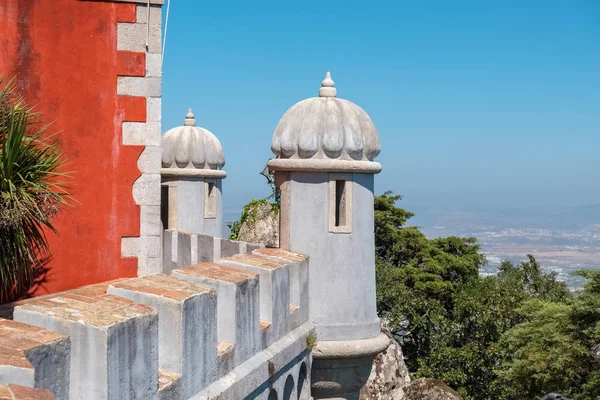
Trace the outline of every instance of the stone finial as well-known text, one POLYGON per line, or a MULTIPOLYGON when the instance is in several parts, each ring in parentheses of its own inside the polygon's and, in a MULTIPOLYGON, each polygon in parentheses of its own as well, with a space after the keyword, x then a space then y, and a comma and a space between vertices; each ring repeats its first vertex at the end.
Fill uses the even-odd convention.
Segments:
POLYGON ((188 112, 185 117, 184 124, 184 126, 196 126, 196 122, 195 117, 193 113, 191 107, 188 111, 188 112))
POLYGON ((334 86, 334 81, 332 80, 330 72, 327 72, 324 80, 322 81, 321 86, 322 86, 319 90, 319 97, 336 97, 337 91, 337 90, 334 86))

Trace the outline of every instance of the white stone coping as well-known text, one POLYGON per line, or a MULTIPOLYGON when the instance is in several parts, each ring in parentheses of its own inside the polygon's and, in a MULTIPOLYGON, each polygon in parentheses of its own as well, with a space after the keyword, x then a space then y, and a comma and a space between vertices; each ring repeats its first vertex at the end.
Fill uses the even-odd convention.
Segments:
POLYGON ((193 177, 198 177, 209 178, 222 179, 226 178, 227 174, 225 171, 221 170, 203 169, 181 168, 161 168, 161 176, 170 176, 193 177))
POLYGON ((310 171, 343 172, 366 173, 378 174, 383 167, 378 162, 368 161, 343 160, 329 159, 273 159, 268 162, 268 167, 274 171, 310 171))
POLYGON ((332 358, 336 359, 343 358, 352 358, 370 356, 375 355, 385 350, 390 345, 390 340, 388 336, 384 334, 381 334, 377 337, 368 339, 341 341, 318 341, 316 346, 313 351, 313 358, 332 358))

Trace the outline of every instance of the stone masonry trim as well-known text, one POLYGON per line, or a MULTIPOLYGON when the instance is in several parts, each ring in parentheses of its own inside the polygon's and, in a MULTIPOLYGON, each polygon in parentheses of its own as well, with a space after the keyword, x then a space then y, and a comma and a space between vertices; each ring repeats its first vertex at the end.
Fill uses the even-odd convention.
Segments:
POLYGON ((161 49, 162 22, 161 7, 163 0, 152 0, 148 28, 148 17, 147 0, 117 0, 125 2, 136 3, 136 22, 117 24, 117 51, 122 52, 136 52, 145 54, 144 62, 145 76, 117 76, 117 96, 144 97, 146 104, 146 122, 122 122, 122 144, 126 146, 144 146, 137 162, 137 166, 141 174, 133 184, 132 195, 136 204, 140 206, 140 237, 123 237, 121 241, 121 257, 138 258, 138 277, 161 272, 161 226, 160 222, 161 124, 161 66, 162 62, 161 49))

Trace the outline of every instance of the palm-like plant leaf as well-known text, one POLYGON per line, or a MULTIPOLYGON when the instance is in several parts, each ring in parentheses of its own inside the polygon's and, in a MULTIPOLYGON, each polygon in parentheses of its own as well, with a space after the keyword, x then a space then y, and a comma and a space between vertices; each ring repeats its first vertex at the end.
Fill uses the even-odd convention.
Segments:
POLYGON ((0 77, 0 282, 0 303, 13 300, 23 295, 34 285, 44 261, 50 254, 44 229, 48 228, 56 233, 56 229, 52 224, 51 219, 68 200, 64 178, 67 174, 60 172, 64 162, 56 135, 46 135, 47 125, 43 125, 38 114, 14 93, 14 86, 11 81, 3 85, 4 80, 0 77))

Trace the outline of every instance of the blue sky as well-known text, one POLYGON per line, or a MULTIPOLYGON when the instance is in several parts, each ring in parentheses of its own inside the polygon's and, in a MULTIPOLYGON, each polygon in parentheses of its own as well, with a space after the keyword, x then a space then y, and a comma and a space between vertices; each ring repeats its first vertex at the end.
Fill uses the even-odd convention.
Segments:
POLYGON ((228 178, 224 181, 225 211, 231 212, 255 197, 263 197, 270 191, 258 173, 270 156, 270 138, 282 114, 297 101, 316 95, 325 71, 331 71, 339 96, 357 103, 370 114, 381 136, 383 172, 376 177, 376 193, 389 189, 404 195, 403 206, 478 208, 525 207, 600 203, 600 3, 595 0, 505 1, 458 0, 388 1, 222 1, 172 0, 163 70, 163 131, 181 124, 189 106, 193 108, 198 124, 212 131, 221 141, 226 152, 228 178))

